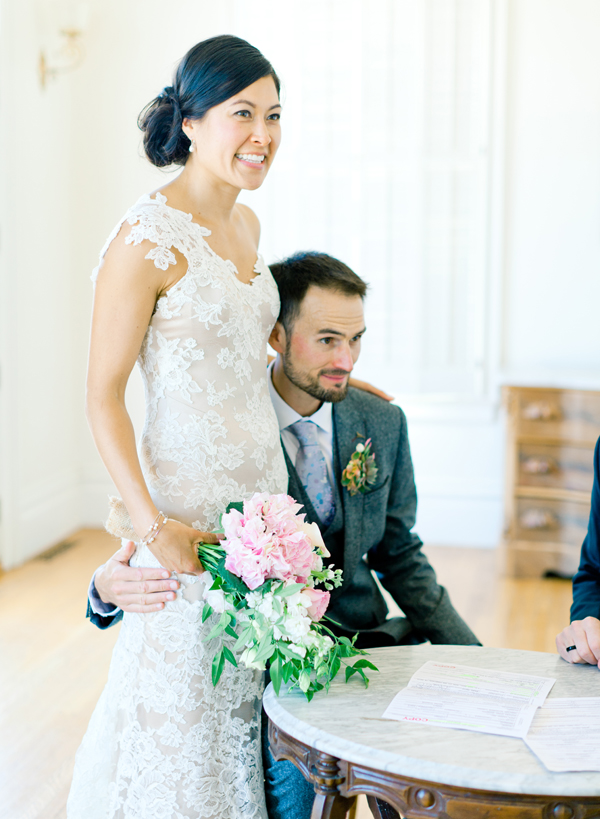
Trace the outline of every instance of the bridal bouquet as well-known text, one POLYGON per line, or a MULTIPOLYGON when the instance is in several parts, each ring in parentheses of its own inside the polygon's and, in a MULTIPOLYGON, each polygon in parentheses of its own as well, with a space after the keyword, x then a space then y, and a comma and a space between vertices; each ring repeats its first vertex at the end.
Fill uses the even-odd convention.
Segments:
MULTIPOLYGON (((213 583, 204 593, 203 623, 214 614, 220 616, 205 640, 220 638, 220 647, 212 662, 212 682, 217 685, 226 661, 238 667, 234 652, 243 649, 239 661, 248 668, 264 669, 269 660, 271 678, 276 694, 283 683, 300 688, 309 701, 318 690, 327 689, 345 659, 367 653, 354 647, 354 639, 336 638, 323 623, 332 588, 341 585, 341 570, 324 567, 322 557, 330 557, 317 525, 304 522, 304 514, 297 514, 301 506, 288 496, 259 493, 242 503, 231 503, 221 518, 221 527, 218 531, 226 536, 219 544, 198 544, 198 555, 203 565, 213 578, 213 583)), ((359 659, 352 665, 346 664, 346 682, 356 673, 369 685, 365 669, 378 669, 366 659, 359 659)))

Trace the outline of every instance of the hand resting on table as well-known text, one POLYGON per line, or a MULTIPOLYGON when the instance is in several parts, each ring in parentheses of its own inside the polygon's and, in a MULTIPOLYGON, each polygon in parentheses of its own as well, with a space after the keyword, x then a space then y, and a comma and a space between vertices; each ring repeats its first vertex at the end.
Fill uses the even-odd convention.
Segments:
POLYGON ((584 663, 596 665, 600 668, 600 620, 594 617, 589 616, 581 620, 575 620, 556 637, 556 644, 558 652, 563 659, 570 663, 584 663), (567 652, 567 648, 573 645, 577 647, 567 652))

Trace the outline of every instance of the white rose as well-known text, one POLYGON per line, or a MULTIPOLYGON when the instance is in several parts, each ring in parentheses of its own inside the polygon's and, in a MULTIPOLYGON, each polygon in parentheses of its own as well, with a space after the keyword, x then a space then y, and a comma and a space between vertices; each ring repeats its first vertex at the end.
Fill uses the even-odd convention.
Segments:
POLYGON ((242 653, 240 657, 240 661, 245 667, 249 668, 253 668, 259 670, 264 670, 266 664, 262 663, 257 663, 256 660, 257 651, 256 647, 252 646, 253 647, 246 648, 242 653))
POLYGON ((227 603, 223 591, 219 589, 212 590, 208 589, 204 591, 203 598, 212 608, 216 612, 220 614, 224 612, 228 608, 232 608, 230 604, 227 603))
POLYGON ((359 453, 361 453, 364 451, 365 447, 362 443, 358 443, 356 447, 356 451, 359 453))

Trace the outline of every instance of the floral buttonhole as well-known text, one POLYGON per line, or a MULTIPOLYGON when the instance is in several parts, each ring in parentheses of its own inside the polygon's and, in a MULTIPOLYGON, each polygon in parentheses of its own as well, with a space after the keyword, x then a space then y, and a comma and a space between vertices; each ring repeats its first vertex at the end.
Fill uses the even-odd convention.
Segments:
MULTIPOLYGON (((341 481, 351 495, 353 496, 359 493, 365 493, 376 481, 378 470, 375 461, 375 456, 371 449, 371 437, 363 443, 359 442, 351 456, 349 461, 342 473, 341 481)), ((364 436, 357 432, 356 438, 363 438, 364 436)))

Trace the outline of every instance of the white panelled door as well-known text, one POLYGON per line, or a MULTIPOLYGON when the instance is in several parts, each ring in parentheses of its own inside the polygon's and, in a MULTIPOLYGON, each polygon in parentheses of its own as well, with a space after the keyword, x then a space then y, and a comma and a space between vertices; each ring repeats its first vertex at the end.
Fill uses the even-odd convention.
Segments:
POLYGON ((235 30, 258 46, 273 63, 284 84, 283 141, 276 164, 262 190, 243 197, 257 211, 263 226, 262 250, 268 262, 298 250, 315 249, 337 255, 372 285, 366 307, 368 331, 357 372, 397 394, 477 401, 486 397, 489 365, 486 341, 486 307, 488 303, 488 254, 493 0, 285 0, 267 0, 259 15, 241 0, 235 3, 235 30))

